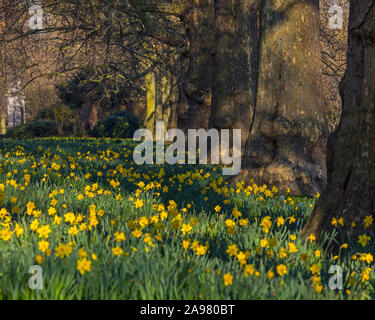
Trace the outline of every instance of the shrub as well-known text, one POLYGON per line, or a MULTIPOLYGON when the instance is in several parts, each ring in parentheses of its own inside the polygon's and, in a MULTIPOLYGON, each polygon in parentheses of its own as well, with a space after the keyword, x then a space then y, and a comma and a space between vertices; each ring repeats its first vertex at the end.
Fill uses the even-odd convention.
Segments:
POLYGON ((22 125, 10 128, 6 133, 6 137, 16 139, 25 139, 37 137, 45 137, 54 136, 58 134, 56 125, 54 122, 46 121, 32 121, 22 125))
POLYGON ((98 138, 106 138, 104 137, 113 138, 129 138, 133 137, 135 131, 141 127, 138 119, 124 111, 107 116, 98 122, 98 123, 92 131, 91 135, 98 138))

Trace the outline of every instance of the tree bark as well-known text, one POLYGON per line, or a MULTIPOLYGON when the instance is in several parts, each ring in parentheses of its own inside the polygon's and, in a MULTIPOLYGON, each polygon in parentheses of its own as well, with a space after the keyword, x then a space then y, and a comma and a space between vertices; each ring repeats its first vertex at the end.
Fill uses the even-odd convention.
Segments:
POLYGON ((5 135, 6 133, 6 126, 5 113, 3 112, 1 112, 0 117, 0 133, 1 135, 5 135))
MULTIPOLYGON (((5 135, 7 130, 6 126, 7 110, 7 99, 6 95, 7 89, 7 81, 5 57, 1 54, 1 50, 0 52, 0 133, 1 135, 5 135)), ((5 47, 1 45, 0 49, 5 51, 5 47)))
POLYGON ((304 229, 303 234, 308 235, 312 233, 319 237, 323 231, 332 229, 332 218, 344 218, 344 234, 351 236, 362 234, 369 230, 364 229, 363 218, 374 214, 375 208, 375 0, 352 0, 350 10, 348 67, 340 89, 343 102, 343 112, 338 128, 330 137, 328 145, 327 167, 328 171, 328 187, 321 197, 310 219, 304 229), (353 221, 357 227, 351 226, 353 221))
POLYGON ((187 0, 185 4, 184 14, 186 22, 186 32, 189 44, 190 51, 188 55, 188 64, 187 69, 184 73, 180 94, 180 99, 178 107, 178 124, 181 129, 185 131, 188 129, 198 129, 202 128, 207 129, 211 110, 211 83, 213 68, 212 52, 213 42, 213 19, 214 11, 213 0, 187 0))
POLYGON ((243 147, 248 136, 253 111, 255 107, 256 85, 258 62, 258 49, 259 43, 257 5, 257 1, 253 0, 215 0, 215 42, 213 60, 212 95, 212 101, 210 121, 210 128, 223 129, 241 129, 242 147, 243 147))
POLYGON ((246 144, 242 172, 234 180, 247 182, 252 179, 257 183, 277 186, 281 192, 285 192, 289 187, 294 195, 311 195, 322 191, 326 185, 326 171, 325 160, 326 140, 328 133, 321 93, 321 60, 319 34, 319 0, 264 0, 261 7, 259 68, 257 98, 253 121, 251 125, 249 137, 246 144))
POLYGON ((145 124, 147 129, 154 133, 155 128, 156 106, 156 76, 155 72, 150 72, 150 73, 146 75, 145 79, 146 95, 146 115, 145 124))
POLYGON ((178 100, 178 89, 177 85, 178 80, 176 76, 170 71, 167 70, 162 73, 159 73, 158 78, 157 85, 158 83, 157 97, 156 120, 164 122, 164 130, 166 133, 169 129, 173 129, 177 128, 177 116, 176 112, 178 100))
POLYGON ((81 117, 83 125, 82 127, 86 130, 93 130, 97 123, 99 118, 98 115, 99 112, 101 107, 100 102, 96 96, 94 92, 89 92, 87 95, 86 100, 81 109, 81 117))
POLYGON ((5 88, 4 90, 5 85, 6 84, 1 81, 0 82, 0 133, 1 135, 5 135, 6 133, 6 103, 5 88))

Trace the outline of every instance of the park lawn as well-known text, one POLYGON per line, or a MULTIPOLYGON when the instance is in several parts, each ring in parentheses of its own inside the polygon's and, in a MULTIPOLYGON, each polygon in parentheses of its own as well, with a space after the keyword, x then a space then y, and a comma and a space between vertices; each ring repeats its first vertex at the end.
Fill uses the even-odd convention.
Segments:
MULTIPOLYGON (((375 248, 373 234, 369 232, 363 237, 338 244, 340 252, 331 253, 324 250, 333 238, 333 234, 324 234, 322 243, 317 244, 313 234, 306 240, 298 236, 313 208, 317 197, 296 198, 289 195, 280 195, 273 186, 242 185, 230 186, 217 166, 168 165, 138 166, 132 160, 135 143, 130 140, 64 138, 47 138, 21 141, 2 139, 0 146, 0 299, 369 299, 375 297, 374 287, 373 255, 375 248), (343 269, 343 289, 334 291, 329 288, 329 268, 337 264, 343 269), (29 289, 29 267, 39 264, 43 271, 43 290, 29 289)), ((339 220, 332 221, 337 233, 345 221, 339 220)), ((364 225, 371 225, 373 219, 369 216, 364 225)))

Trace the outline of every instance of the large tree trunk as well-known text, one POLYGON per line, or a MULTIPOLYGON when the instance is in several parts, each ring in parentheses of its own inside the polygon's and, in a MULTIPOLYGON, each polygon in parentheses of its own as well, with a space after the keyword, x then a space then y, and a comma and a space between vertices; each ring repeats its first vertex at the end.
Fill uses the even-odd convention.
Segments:
POLYGON ((264 0, 261 9, 260 36, 260 58, 257 99, 256 104, 254 118, 246 145, 242 173, 234 179, 240 181, 248 181, 252 179, 257 183, 277 186, 281 192, 285 192, 289 186, 293 194, 315 194, 322 191, 326 184, 325 152, 326 148, 327 127, 322 100, 321 79, 321 60, 319 36, 319 0, 264 0))
POLYGON ((188 64, 187 69, 183 76, 183 82, 181 88, 178 115, 178 127, 184 130, 191 129, 208 128, 209 117, 211 109, 211 86, 213 62, 212 58, 213 36, 213 19, 214 9, 212 0, 186 0, 184 14, 187 26, 186 32, 188 37, 190 51, 188 57, 188 64))
POLYGON ((241 129, 242 147, 248 136, 253 111, 255 107, 256 85, 258 62, 258 51, 259 43, 257 5, 255 0, 215 0, 215 42, 213 60, 212 95, 212 101, 210 123, 210 128, 224 129, 241 129))
POLYGON ((332 229, 332 218, 344 217, 344 229, 347 235, 357 235, 364 232, 363 218, 374 214, 375 210, 375 0, 352 0, 350 12, 348 66, 344 79, 341 85, 341 94, 343 102, 343 113, 339 126, 329 140, 327 161, 328 175, 328 187, 321 197, 312 215, 303 232, 306 236, 312 233, 318 237, 322 231, 332 229), (352 221, 356 222, 356 227, 352 228, 352 221))

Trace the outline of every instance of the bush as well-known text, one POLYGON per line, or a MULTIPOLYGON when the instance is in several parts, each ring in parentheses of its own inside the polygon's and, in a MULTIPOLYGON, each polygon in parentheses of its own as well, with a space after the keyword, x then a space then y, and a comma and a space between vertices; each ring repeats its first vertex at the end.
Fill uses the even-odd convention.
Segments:
POLYGON ((99 121, 91 133, 92 136, 98 138, 132 138, 135 131, 141 127, 138 119, 124 111, 107 116, 99 121))
POLYGON ((32 121, 23 125, 17 126, 9 129, 6 134, 6 137, 16 139, 25 139, 37 137, 45 137, 54 136, 58 134, 56 125, 54 122, 46 121, 32 121))

